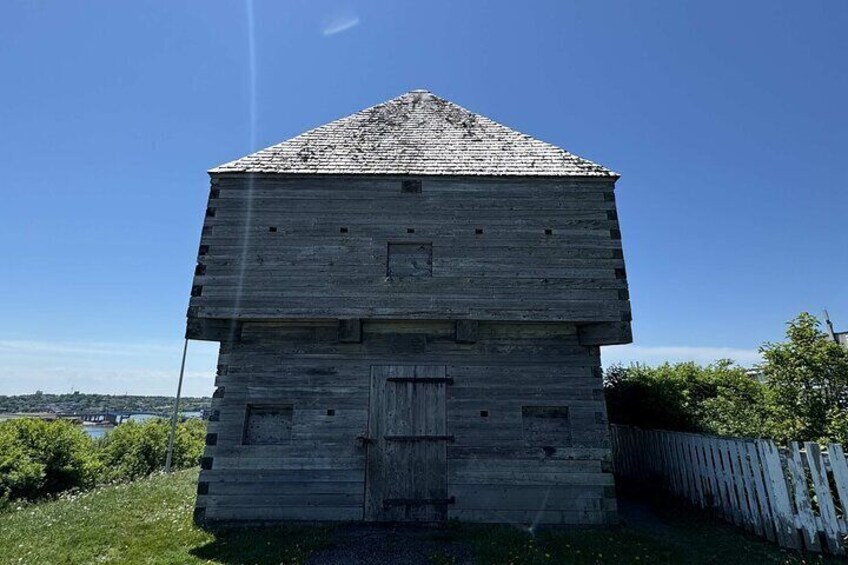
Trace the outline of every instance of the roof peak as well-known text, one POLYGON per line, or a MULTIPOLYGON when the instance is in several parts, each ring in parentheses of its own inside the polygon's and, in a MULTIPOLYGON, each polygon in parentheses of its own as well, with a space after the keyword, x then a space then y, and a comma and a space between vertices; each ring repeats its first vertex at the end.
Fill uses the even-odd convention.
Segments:
POLYGON ((387 101, 308 131, 291 139, 212 169, 209 173, 352 174, 370 174, 480 176, 618 177, 616 173, 553 145, 535 139, 440 97, 425 89, 415 89, 387 101))

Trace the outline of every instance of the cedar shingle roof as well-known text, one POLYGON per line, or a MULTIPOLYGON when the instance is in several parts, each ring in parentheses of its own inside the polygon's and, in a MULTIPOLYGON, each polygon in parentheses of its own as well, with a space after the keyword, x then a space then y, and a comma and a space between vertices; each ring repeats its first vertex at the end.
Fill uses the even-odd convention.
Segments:
POLYGON ((308 131, 289 140, 211 169, 211 173, 365 174, 429 175, 544 176, 571 176, 618 177, 616 173, 557 147, 516 131, 425 91, 415 90, 385 102, 308 131))

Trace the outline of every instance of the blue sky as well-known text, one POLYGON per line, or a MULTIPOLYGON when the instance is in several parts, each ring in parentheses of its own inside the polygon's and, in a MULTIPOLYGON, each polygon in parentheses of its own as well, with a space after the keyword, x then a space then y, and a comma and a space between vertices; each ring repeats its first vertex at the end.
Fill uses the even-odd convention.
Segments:
MULTIPOLYGON (((208 187, 207 168, 415 88, 427 88, 470 109, 619 171, 618 199, 633 305, 635 345, 604 350, 605 362, 733 358, 750 365, 760 342, 781 339, 785 322, 801 311, 828 308, 839 329, 848 329, 848 193, 845 189, 848 121, 848 2, 611 2, 593 1, 517 2, 72 2, 43 0, 6 2, 0 25, 0 163, 3 175, 0 184, 0 394, 79 389, 86 392, 173 393, 179 361, 185 312, 208 187)), ((191 343, 186 392, 211 393, 215 344, 191 343)))

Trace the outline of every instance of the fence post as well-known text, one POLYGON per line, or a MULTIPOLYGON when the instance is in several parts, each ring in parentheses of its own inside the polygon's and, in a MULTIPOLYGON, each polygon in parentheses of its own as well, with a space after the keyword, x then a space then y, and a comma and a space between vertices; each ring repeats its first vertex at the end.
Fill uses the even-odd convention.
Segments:
POLYGON ((771 541, 776 541, 777 516, 772 510, 768 495, 767 494, 768 490, 764 481, 765 469, 765 464, 761 458, 755 442, 745 442, 745 449, 749 458, 748 460, 754 483, 754 488, 761 518, 764 535, 771 541))
POLYGON ((845 553, 839 529, 836 512, 833 502, 831 491, 820 449, 817 443, 805 442, 805 453, 815 491, 823 529, 829 550, 834 554, 841 555, 845 553))
POLYGON ((836 444, 827 444, 828 455, 833 476, 843 513, 843 520, 841 524, 841 534, 848 534, 848 463, 845 456, 842 445, 836 444))
POLYGON ((763 469, 766 482, 770 487, 770 502, 776 521, 776 531, 779 543, 783 547, 797 549, 801 548, 800 538, 795 523, 793 511, 783 467, 780 455, 774 443, 769 440, 757 440, 757 447, 764 465, 763 469))

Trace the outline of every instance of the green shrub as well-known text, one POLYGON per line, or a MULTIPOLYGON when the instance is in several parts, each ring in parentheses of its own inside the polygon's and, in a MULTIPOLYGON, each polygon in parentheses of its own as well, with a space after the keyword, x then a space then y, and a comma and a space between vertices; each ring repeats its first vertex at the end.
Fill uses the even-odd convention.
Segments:
POLYGON ((185 468, 199 465, 205 446, 206 431, 207 427, 206 422, 199 419, 188 419, 178 425, 175 437, 175 443, 172 464, 174 468, 185 468))
MULTIPOLYGON (((100 456, 103 466, 103 478, 108 481, 121 480, 131 480, 148 475, 164 468, 171 422, 163 419, 151 419, 141 423, 130 421, 120 425, 99 440, 100 456)), ((197 464, 204 449, 205 423, 198 420, 188 420, 177 425, 172 463, 174 468, 189 467, 197 464)))
POLYGON ((649 367, 641 365, 611 367, 605 374, 605 386, 610 422, 649 428, 710 433, 722 435, 745 436, 760 436, 764 429, 765 392, 762 385, 747 375, 744 369, 727 360, 721 360, 705 367, 690 362, 649 367))
POLYGON ((67 490, 87 488, 94 484, 99 466, 93 440, 79 427, 68 421, 47 422, 37 419, 16 419, 0 422, 0 497, 8 500, 20 498, 34 499, 59 493, 67 490))

